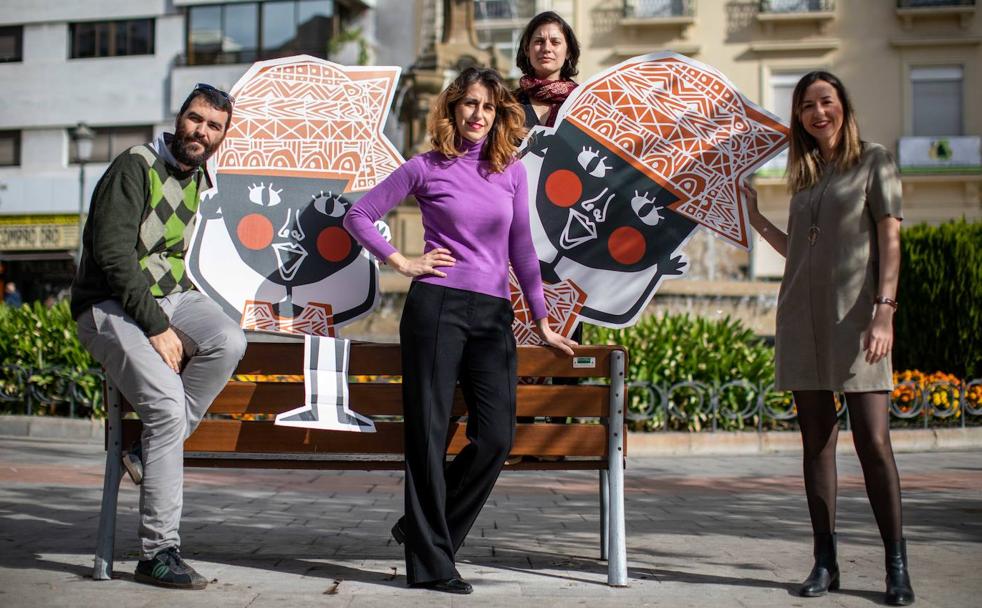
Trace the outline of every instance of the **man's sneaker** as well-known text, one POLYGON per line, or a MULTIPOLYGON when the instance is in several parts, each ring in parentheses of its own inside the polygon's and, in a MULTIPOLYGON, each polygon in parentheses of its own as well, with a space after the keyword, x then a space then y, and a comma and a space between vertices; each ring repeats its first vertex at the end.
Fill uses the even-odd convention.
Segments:
POLYGON ((207 580, 199 574, 181 558, 179 551, 176 547, 170 547, 159 552, 152 558, 148 560, 140 560, 137 566, 134 579, 138 582, 176 589, 192 589, 197 590, 204 589, 207 585, 207 580))
POLYGON ((122 453, 122 464, 132 481, 137 485, 142 484, 143 476, 142 443, 138 440, 131 445, 130 448, 122 453))

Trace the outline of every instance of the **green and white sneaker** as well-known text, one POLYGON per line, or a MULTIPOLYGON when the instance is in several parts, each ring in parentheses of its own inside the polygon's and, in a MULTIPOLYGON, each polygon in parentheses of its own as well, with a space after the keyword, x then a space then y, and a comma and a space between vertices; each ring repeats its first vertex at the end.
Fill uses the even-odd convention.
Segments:
POLYGON ((152 559, 139 561, 135 572, 135 581, 169 588, 198 590, 203 589, 207 586, 207 580, 199 574, 181 558, 179 551, 176 547, 171 547, 158 552, 152 559))

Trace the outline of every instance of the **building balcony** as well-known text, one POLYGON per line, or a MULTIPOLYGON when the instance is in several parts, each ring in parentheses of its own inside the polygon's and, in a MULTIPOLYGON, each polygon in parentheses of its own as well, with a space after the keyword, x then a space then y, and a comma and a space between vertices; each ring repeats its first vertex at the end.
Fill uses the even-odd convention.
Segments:
POLYGON ((972 7, 976 4, 975 0, 897 0, 897 7, 900 8, 926 10, 955 8, 960 7, 972 7))
POLYGON ((917 136, 901 137, 898 143, 898 166, 903 174, 982 174, 982 136, 937 136, 933 137, 917 136))
POLYGON ((976 11, 976 0, 897 0, 896 13, 901 20, 905 29, 911 29, 915 21, 924 20, 951 19, 957 19, 962 28, 968 28, 976 11))
POLYGON ((612 48, 612 53, 620 60, 645 55, 656 52, 671 52, 690 57, 695 57, 701 53, 701 45, 693 43, 681 42, 676 43, 674 42, 666 45, 640 44, 627 44, 617 45, 612 48))
POLYGON ((500 20, 529 19, 536 13, 534 0, 475 0, 475 20, 500 20))
POLYGON ((835 9, 835 0, 761 0, 760 5, 760 13, 763 14, 805 15, 819 13, 834 13, 835 9))
POLYGON ((474 16, 475 24, 479 29, 498 28, 512 28, 521 29, 537 12, 534 0, 474 0, 474 16))
POLYGON ((694 2, 690 0, 624 0, 620 22, 622 26, 639 27, 651 27, 680 26, 684 29, 695 22, 694 2))
POLYGON ((775 25, 783 23, 815 23, 823 32, 826 25, 835 18, 835 0, 761 0, 756 20, 761 23, 768 34, 774 33, 775 25))

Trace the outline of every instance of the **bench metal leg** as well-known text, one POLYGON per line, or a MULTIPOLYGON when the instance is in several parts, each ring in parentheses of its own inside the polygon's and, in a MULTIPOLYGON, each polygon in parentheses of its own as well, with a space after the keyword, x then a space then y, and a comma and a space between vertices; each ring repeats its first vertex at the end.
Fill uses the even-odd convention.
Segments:
POLYGON ((626 403, 625 389, 626 359, 624 351, 618 350, 611 353, 611 378, 608 454, 608 527, 607 536, 608 558, 608 584, 612 586, 627 586, 626 550, 624 500, 624 410, 626 403))
POLYGON ((113 571, 114 545, 119 487, 122 474, 121 459, 122 446, 121 427, 121 397, 117 388, 107 381, 105 394, 107 407, 106 460, 102 501, 97 536, 97 547, 94 561, 93 580, 111 580, 113 571))
POLYGON ((599 474, 600 519, 600 560, 608 560, 608 540, 609 518, 609 478, 608 471, 600 469, 599 474))

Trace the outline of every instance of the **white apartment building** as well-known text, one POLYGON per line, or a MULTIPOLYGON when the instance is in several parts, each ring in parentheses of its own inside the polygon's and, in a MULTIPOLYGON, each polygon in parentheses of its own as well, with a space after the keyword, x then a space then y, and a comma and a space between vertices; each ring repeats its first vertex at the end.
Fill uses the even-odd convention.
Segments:
POLYGON ((73 275, 80 214, 84 217, 93 188, 111 159, 128 147, 151 140, 159 132, 170 129, 183 100, 197 82, 205 82, 228 91, 254 61, 304 53, 350 64, 362 62, 407 67, 416 57, 415 2, 402 0, 0 0, 0 187, 0 280, 16 280, 27 301, 65 290, 73 275), (95 132, 91 158, 84 166, 84 181, 72 137, 77 124, 84 123, 95 132))

